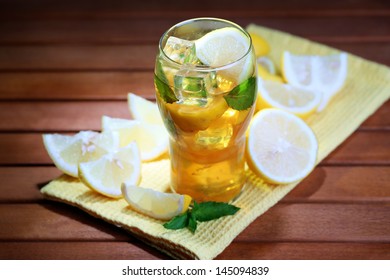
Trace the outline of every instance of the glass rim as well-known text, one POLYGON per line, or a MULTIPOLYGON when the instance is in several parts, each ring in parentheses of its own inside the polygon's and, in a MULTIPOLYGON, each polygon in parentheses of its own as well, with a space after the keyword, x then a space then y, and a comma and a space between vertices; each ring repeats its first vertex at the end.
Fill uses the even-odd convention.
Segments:
POLYGON ((232 67, 240 62, 248 56, 252 50, 252 41, 251 37, 247 31, 239 25, 231 21, 225 19, 210 17, 200 17, 198 18, 193 18, 182 21, 172 26, 166 31, 164 32, 159 41, 159 52, 163 57, 166 60, 171 64, 179 69, 186 64, 182 64, 175 61, 170 58, 164 51, 162 47, 163 40, 166 36, 170 32, 174 29, 180 26, 183 26, 190 23, 200 21, 207 21, 222 22, 226 23, 239 30, 247 37, 249 41, 249 45, 247 51, 242 56, 235 60, 226 64, 218 66, 212 67, 214 66, 202 65, 196 65, 188 64, 195 68, 193 69, 201 72, 216 71, 223 70, 232 67))

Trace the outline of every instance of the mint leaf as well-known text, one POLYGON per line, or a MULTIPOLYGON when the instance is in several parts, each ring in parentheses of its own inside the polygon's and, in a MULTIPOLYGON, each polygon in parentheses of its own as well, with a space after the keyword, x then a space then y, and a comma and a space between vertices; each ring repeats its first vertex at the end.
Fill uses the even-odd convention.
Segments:
POLYGON ((172 89, 168 84, 163 81, 155 74, 154 77, 154 82, 158 92, 161 98, 167 103, 172 103, 178 101, 172 89))
POLYGON ((189 219, 187 227, 193 234, 196 231, 197 227, 197 222, 195 216, 194 217, 193 212, 188 212, 189 219))
POLYGON ((257 82, 256 77, 250 77, 250 78, 238 85, 234 88, 226 95, 224 97, 228 105, 232 108, 236 110, 245 110, 251 107, 254 103, 256 98, 257 92, 257 82))
POLYGON ((203 202, 198 204, 194 201, 193 207, 189 209, 184 213, 173 218, 168 222, 163 225, 166 229, 173 229, 171 230, 181 229, 187 227, 193 234, 196 231, 198 222, 204 222, 216 219, 228 215, 234 215, 240 208, 230 204, 221 202, 203 202))
POLYGON ((163 225, 165 229, 179 229, 187 227, 187 226, 189 222, 188 212, 186 212, 173 218, 168 222, 163 225))
POLYGON ((196 220, 201 222, 213 220, 228 215, 234 215, 240 208, 230 204, 221 202, 203 202, 199 204, 195 204, 193 209, 192 210, 192 214, 195 216, 196 220))

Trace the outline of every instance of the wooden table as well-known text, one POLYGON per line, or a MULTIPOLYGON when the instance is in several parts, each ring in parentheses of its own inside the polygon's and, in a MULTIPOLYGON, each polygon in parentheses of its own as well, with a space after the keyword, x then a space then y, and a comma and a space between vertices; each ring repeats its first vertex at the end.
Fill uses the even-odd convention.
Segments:
MULTIPOLYGON (((160 35, 173 24, 184 19, 203 16, 223 17, 244 26, 253 23, 277 29, 320 42, 386 65, 390 66, 390 2, 378 0, 341 1, 336 0, 318 1, 307 0, 249 1, 224 0, 220 2, 199 0, 194 4, 175 1, 142 1, 136 5, 131 1, 114 4, 109 1, 53 1, 1 0, 0 5, 0 176, 0 259, 165 259, 169 257, 142 243, 122 230, 69 206, 44 200, 39 191, 44 184, 60 174, 46 153, 42 141, 42 133, 72 133, 85 129, 100 130, 101 115, 128 118, 127 93, 131 91, 149 99, 154 100, 153 73, 154 59, 160 35)), ((318 166, 311 175, 286 197, 243 231, 218 258, 223 259, 390 259, 390 102, 388 101, 339 147, 318 166)))

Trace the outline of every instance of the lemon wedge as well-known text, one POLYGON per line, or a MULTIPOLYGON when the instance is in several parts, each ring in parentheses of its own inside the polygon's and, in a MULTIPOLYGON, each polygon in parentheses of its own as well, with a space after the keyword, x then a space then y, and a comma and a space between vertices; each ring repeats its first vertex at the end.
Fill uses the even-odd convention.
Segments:
POLYGON ((125 199, 133 209, 141 213, 154 218, 162 220, 168 220, 178 215, 187 211, 192 199, 189 195, 182 195, 174 193, 166 193, 147 188, 139 187, 133 184, 123 183, 122 186, 122 193, 125 199))
POLYGON ((139 96, 132 93, 128 93, 128 105, 130 113, 133 119, 153 124, 158 124, 163 125, 163 121, 160 114, 157 104, 139 96))
POLYGON ((134 141, 137 143, 140 151, 142 161, 152 161, 168 151, 169 140, 167 132, 163 125, 152 124, 133 120, 129 120, 117 118, 113 118, 106 116, 102 116, 102 131, 113 131, 119 134, 119 143, 120 147, 123 147, 134 141))
POLYGON ((321 56, 309 55, 294 55, 287 51, 285 51, 282 56, 282 70, 284 78, 289 84, 302 87, 306 89, 323 92, 322 100, 316 111, 322 111, 327 105, 335 94, 341 90, 345 82, 347 75, 347 68, 348 64, 347 59, 347 54, 345 53, 321 56))
POLYGON ((287 84, 266 80, 258 79, 258 96, 256 106, 256 110, 260 110, 266 108, 276 108, 284 110, 294 114, 304 119, 315 113, 322 99, 322 93, 318 91, 307 90, 287 84))
POLYGON ((114 150, 93 161, 79 163, 78 167, 80 180, 86 185, 92 189, 108 197, 118 198, 122 196, 121 185, 124 182, 128 184, 137 185, 141 178, 141 162, 138 148, 136 143, 133 142, 128 145, 115 151, 114 150))
POLYGON ((290 113, 277 109, 264 109, 257 113, 252 120, 247 139, 246 153, 246 157, 248 165, 252 171, 270 183, 283 184, 291 183, 301 180, 309 174, 315 166, 317 157, 318 143, 315 135, 309 126, 300 118, 290 113))
POLYGON ((171 104, 166 104, 166 105, 175 124, 182 130, 186 132, 194 132, 207 129, 213 122, 222 116, 229 107, 225 100, 222 96, 216 96, 208 100, 207 104, 203 106, 184 104, 173 103, 171 104))
POLYGON ((50 157, 58 169, 59 168, 64 173, 74 177, 78 177, 78 163, 87 161, 94 160, 109 152, 114 147, 118 147, 119 143, 119 138, 117 134, 109 133, 99 133, 92 131, 82 131, 74 135, 50 134, 44 134, 43 139, 44 145, 50 157))
POLYGON ((254 58, 250 55, 242 59, 247 53, 250 47, 250 38, 237 28, 229 27, 225 27, 212 31, 195 41, 196 53, 197 57, 203 64, 214 67, 218 67, 227 65, 233 62, 237 62, 223 70, 219 71, 222 75, 236 80, 238 84, 250 77, 254 66, 253 62, 254 58))
POLYGON ((260 56, 262 57, 258 57, 256 60, 258 64, 258 66, 260 66, 266 70, 269 73, 273 75, 276 75, 276 67, 274 63, 269 57, 265 56, 260 56))
POLYGON ((249 33, 250 35, 252 40, 252 44, 254 48, 256 57, 267 55, 270 51, 270 47, 267 41, 262 37, 256 33, 250 32, 249 33))

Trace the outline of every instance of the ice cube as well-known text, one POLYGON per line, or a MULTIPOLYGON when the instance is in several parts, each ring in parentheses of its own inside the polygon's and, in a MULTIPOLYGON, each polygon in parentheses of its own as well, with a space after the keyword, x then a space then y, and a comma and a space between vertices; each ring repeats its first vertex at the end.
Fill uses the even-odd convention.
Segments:
POLYGON ((172 60, 181 64, 199 64, 199 60, 196 56, 195 42, 186 40, 171 36, 172 37, 169 37, 165 45, 164 49, 164 53, 172 60))
POLYGON ((212 126, 205 130, 200 131, 196 134, 195 139, 196 144, 211 149, 223 149, 228 146, 233 135, 233 126, 227 122, 226 124, 218 126, 212 126))
POLYGON ((179 102, 191 105, 204 106, 208 103, 208 98, 213 93, 217 85, 215 72, 205 72, 197 71, 194 66, 190 65, 184 65, 180 70, 176 72, 174 79, 175 94, 179 98, 179 102))

